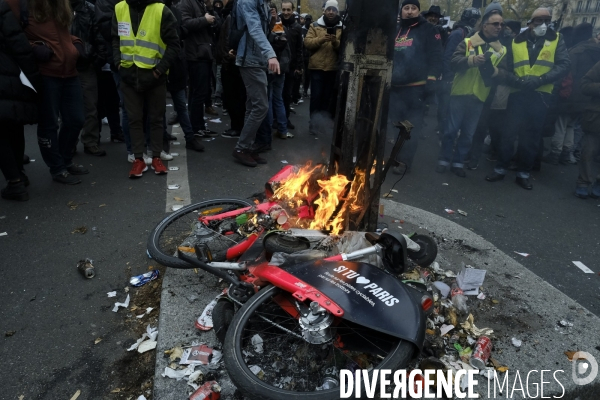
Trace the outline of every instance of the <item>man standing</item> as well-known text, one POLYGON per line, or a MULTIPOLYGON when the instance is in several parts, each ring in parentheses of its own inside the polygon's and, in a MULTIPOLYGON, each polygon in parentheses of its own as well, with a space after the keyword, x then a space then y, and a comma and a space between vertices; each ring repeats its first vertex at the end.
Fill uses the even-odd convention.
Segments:
POLYGON ((465 177, 464 165, 466 157, 471 147, 472 139, 476 128, 485 102, 490 93, 492 76, 497 74, 497 66, 506 54, 507 49, 497 40, 503 28, 501 10, 494 9, 483 17, 480 31, 476 33, 459 44, 451 62, 456 73, 451 90, 448 125, 444 127, 442 145, 439 155, 436 171, 442 174, 451 164, 451 171, 460 177, 465 177), (461 133, 454 150, 454 145, 459 129, 461 133))
POLYGON ((182 0, 178 6, 181 13, 182 25, 187 34, 184 43, 185 53, 188 66, 188 72, 190 83, 190 88, 188 107, 193 131, 200 137, 205 136, 214 136, 218 134, 207 129, 204 119, 205 104, 210 100, 213 56, 213 25, 219 24, 218 18, 209 13, 204 0, 182 0))
POLYGON ((265 164, 266 160, 260 157, 258 153, 252 150, 257 132, 268 113, 269 107, 267 75, 266 69, 276 74, 280 74, 280 68, 275 52, 267 39, 267 35, 270 29, 270 20, 269 3, 265 0, 245 0, 234 3, 235 20, 230 22, 235 25, 236 30, 243 30, 243 35, 239 42, 236 53, 236 64, 239 68, 247 93, 245 122, 238 141, 232 154, 234 158, 244 165, 254 168, 258 163, 265 164))
POLYGON ((135 159, 129 175, 130 178, 139 178, 147 168, 143 155, 145 146, 143 108, 147 103, 152 153, 152 166, 156 174, 166 174, 167 170, 160 157, 163 146, 163 122, 166 106, 166 84, 169 67, 177 60, 180 47, 177 32, 177 21, 169 9, 159 0, 125 0, 116 5, 112 24, 113 50, 114 62, 118 67, 121 78, 121 87, 128 116, 132 147, 135 159))
POLYGON ((569 73, 570 62, 566 46, 560 35, 549 28, 551 17, 549 10, 545 8, 539 8, 533 12, 529 28, 514 38, 510 51, 501 64, 501 75, 510 86, 515 87, 509 97, 507 109, 508 120, 501 141, 498 160, 494 172, 486 177, 486 181, 493 182, 503 180, 513 155, 514 143, 518 137, 518 161, 516 182, 525 189, 531 190, 530 173, 542 142, 543 128, 548 109, 552 102, 554 85, 569 73))
POLYGON ((283 92, 283 98, 287 119, 287 128, 294 129, 294 127, 289 120, 293 91, 295 83, 302 75, 304 62, 303 59, 303 45, 302 26, 296 20, 294 12, 294 4, 289 0, 283 0, 281 7, 281 20, 283 25, 286 29, 286 34, 291 54, 291 58, 289 67, 289 71, 285 74, 285 78, 283 92))

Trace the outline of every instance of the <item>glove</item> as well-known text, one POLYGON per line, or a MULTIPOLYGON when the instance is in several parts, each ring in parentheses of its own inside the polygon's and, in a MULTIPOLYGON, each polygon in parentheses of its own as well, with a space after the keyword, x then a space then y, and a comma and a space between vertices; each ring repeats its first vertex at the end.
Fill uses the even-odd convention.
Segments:
POLYGON ((519 84, 521 89, 525 91, 532 91, 536 89, 542 85, 543 81, 541 77, 535 76, 526 76, 521 78, 520 77, 519 84))
POLYGON ((43 42, 35 42, 35 43, 32 49, 33 54, 37 61, 41 62, 45 62, 49 60, 54 54, 53 50, 49 47, 43 42))
POLYGON ((493 76, 495 72, 495 68, 492 63, 491 59, 488 58, 483 65, 482 65, 478 67, 483 80, 486 86, 491 86, 492 80, 492 76, 493 76))

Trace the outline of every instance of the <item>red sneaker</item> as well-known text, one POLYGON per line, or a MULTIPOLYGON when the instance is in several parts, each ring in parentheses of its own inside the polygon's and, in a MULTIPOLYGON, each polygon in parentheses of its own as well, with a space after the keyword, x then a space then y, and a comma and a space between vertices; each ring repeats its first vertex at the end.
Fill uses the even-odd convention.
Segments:
POLYGON ((129 174, 129 178, 134 179, 142 177, 143 172, 147 171, 148 168, 144 161, 140 159, 135 159, 133 163, 132 169, 131 169, 129 174))
POLYGON ((152 160, 151 168, 155 170, 155 174, 165 174, 167 173, 167 169, 162 162, 162 160, 158 157, 154 157, 152 160))

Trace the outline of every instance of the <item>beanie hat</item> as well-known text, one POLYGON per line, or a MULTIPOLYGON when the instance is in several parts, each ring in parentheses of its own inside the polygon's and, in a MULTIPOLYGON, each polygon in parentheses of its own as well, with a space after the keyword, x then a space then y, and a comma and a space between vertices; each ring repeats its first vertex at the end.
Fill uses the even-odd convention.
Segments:
POLYGON ((332 7, 339 11, 339 9, 338 2, 335 0, 327 0, 323 8, 325 10, 331 7, 332 7))
POLYGON ((484 17, 489 14, 490 14, 494 11, 495 11, 499 14, 502 15, 503 11, 502 6, 497 2, 491 2, 486 8, 484 12, 484 17))
POLYGON ((401 7, 405 7, 403 6, 410 4, 415 5, 420 11, 420 4, 418 0, 403 0, 401 7))

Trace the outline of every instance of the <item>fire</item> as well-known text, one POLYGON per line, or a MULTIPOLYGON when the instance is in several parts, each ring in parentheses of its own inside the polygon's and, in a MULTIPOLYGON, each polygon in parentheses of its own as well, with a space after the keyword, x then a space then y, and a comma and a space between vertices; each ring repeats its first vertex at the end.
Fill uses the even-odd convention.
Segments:
POLYGON ((346 227, 349 216, 362 210, 362 197, 364 193, 366 178, 365 171, 356 170, 352 182, 345 175, 337 174, 330 177, 325 176, 323 166, 313 166, 309 163, 299 169, 278 185, 271 199, 281 201, 286 203, 288 209, 296 211, 296 217, 290 220, 295 226, 299 227, 322 230, 328 230, 333 234, 340 234, 346 227), (309 223, 306 215, 312 216, 314 211, 314 218, 309 223), (306 208, 311 208, 311 212, 307 213, 306 208))

